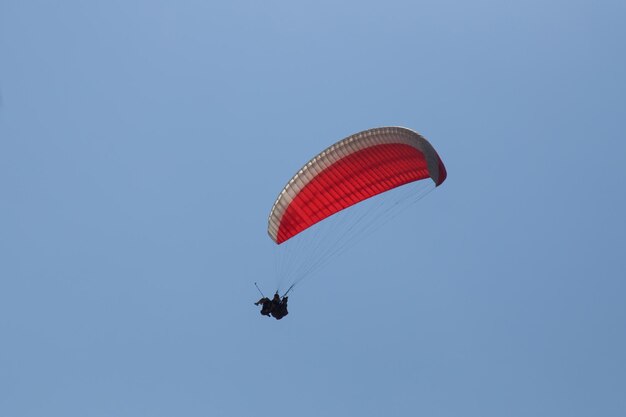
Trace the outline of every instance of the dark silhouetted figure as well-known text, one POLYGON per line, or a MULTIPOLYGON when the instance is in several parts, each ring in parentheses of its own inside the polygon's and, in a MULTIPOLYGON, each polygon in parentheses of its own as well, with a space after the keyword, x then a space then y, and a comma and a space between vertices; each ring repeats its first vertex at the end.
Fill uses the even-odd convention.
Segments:
POLYGON ((271 301, 271 312, 273 313, 279 306, 281 302, 280 296, 279 296, 278 292, 276 292, 273 297, 271 301))
POLYGON ((262 305, 262 308, 260 312, 262 315, 269 316, 272 311, 272 302, 269 298, 265 297, 263 297, 258 301, 254 304, 258 306, 258 305, 262 305))
POLYGON ((288 297, 284 296, 280 301, 277 307, 275 307, 272 311, 272 315, 275 319, 279 320, 288 315, 287 305, 288 301, 288 297))

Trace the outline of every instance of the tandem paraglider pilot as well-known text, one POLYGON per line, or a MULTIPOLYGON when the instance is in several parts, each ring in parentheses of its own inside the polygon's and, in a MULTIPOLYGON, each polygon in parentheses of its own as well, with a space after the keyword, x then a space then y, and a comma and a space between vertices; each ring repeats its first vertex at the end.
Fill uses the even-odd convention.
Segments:
POLYGON ((267 297, 262 298, 254 304, 262 306, 260 313, 265 316, 271 316, 278 320, 279 320, 288 315, 287 305, 288 301, 288 297, 283 295, 282 300, 277 291, 271 300, 267 297))

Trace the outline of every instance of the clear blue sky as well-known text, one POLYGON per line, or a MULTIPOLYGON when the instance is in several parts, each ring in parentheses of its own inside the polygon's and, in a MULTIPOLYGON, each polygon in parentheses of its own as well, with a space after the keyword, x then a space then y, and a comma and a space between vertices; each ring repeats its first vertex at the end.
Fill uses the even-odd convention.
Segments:
POLYGON ((246 417, 276 409, 281 416, 593 416, 626 416, 626 3, 622 1, 221 1, 0 1, 0 415, 14 417, 195 416, 246 417), (266 234, 267 215, 278 192, 299 166, 328 145, 352 133, 380 125, 403 125, 421 132, 433 143, 448 167, 449 179, 420 203, 362 241, 292 293, 290 315, 280 322, 263 318, 252 304, 258 297, 253 281, 271 286, 275 248, 266 234))

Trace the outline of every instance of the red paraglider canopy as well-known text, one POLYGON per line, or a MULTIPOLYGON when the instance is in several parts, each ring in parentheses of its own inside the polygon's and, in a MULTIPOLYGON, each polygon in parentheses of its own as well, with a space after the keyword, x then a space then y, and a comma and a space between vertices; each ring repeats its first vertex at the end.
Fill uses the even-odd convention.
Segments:
POLYGON ((351 136, 329 147, 306 164, 288 183, 278 197, 270 213, 268 231, 271 238, 278 244, 282 243, 313 225, 342 210, 371 197, 405 184, 430 178, 438 187, 447 177, 445 166, 432 146, 425 138, 410 129, 399 127, 382 127, 361 132, 351 136))

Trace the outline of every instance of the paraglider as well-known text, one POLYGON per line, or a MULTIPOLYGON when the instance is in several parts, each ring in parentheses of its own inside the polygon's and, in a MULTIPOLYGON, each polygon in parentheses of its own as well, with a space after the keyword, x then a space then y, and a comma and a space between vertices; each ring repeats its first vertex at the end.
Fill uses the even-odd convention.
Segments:
MULTIPOLYGON (((411 129, 400 127, 380 127, 356 133, 332 145, 305 164, 288 182, 278 196, 271 209, 268 221, 268 235, 278 246, 289 246, 289 240, 309 234, 313 242, 311 251, 299 244, 293 246, 309 258, 288 274, 291 284, 288 291, 316 268, 320 267, 331 257, 347 247, 361 232, 358 222, 367 216, 354 216, 357 220, 352 224, 348 223, 345 232, 333 227, 323 235, 329 243, 318 238, 312 230, 317 228, 342 214, 380 194, 393 194, 394 190, 413 183, 425 184, 425 192, 417 193, 417 187, 408 189, 407 194, 416 201, 444 182, 447 176, 446 168, 432 145, 422 136, 411 129)), ((279 319, 287 315, 287 299, 286 292, 278 304, 266 298, 259 300, 263 307, 260 314, 269 315, 279 319), (284 300, 284 311, 279 307, 284 300)), ((379 216, 388 216, 389 209, 378 214, 373 210, 372 221, 368 221, 362 230, 376 225, 379 216)), ((294 256, 292 252, 288 258, 292 265, 294 256)), ((399 202, 392 201, 391 207, 399 206, 399 202)), ((382 204, 386 200, 381 196, 382 204)))
POLYGON ((270 299, 266 297, 263 297, 258 301, 253 304, 257 305, 255 306, 262 305, 262 307, 260 313, 261 315, 270 316, 270 314, 272 310, 272 303, 270 299))
POLYGON ((276 319, 279 320, 288 315, 287 305, 288 303, 288 298, 287 296, 283 296, 279 303, 275 306, 272 312, 272 316, 276 319))

